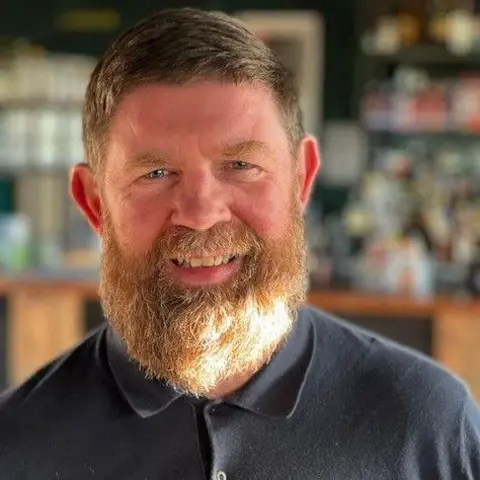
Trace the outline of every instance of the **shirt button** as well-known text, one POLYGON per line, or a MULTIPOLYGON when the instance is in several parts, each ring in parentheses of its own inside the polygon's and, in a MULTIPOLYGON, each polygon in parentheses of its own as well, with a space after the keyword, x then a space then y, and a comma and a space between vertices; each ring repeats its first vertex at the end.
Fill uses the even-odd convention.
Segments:
POLYGON ((218 471, 216 476, 216 480, 227 480, 227 476, 225 472, 223 471, 218 471))
POLYGON ((217 412, 220 408, 221 406, 221 404, 212 404, 208 405, 206 409, 209 412, 207 413, 213 414, 217 412))

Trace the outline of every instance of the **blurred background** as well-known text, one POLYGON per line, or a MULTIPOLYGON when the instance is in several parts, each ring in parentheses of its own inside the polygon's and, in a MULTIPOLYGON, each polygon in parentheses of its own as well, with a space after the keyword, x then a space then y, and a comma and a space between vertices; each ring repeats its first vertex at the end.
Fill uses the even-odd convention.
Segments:
POLYGON ((32 0, 19 0, 0 5, 0 390, 21 381, 46 362, 81 340, 89 331, 103 321, 97 294, 97 274, 100 244, 74 206, 68 195, 68 168, 84 158, 81 137, 81 110, 86 83, 99 56, 120 31, 159 7, 192 6, 225 11, 243 20, 269 44, 295 74, 307 129, 319 137, 324 162, 308 215, 311 283, 309 302, 430 356, 464 379, 480 400, 480 76, 480 0, 206 0, 167 2, 97 0, 43 0, 41 7, 32 0))

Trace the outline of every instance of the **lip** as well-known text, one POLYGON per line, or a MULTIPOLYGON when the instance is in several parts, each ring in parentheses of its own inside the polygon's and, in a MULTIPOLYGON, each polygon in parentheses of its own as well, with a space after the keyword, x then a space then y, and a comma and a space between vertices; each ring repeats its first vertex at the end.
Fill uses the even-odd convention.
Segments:
POLYGON ((226 264, 215 266, 189 268, 176 265, 171 261, 169 261, 170 268, 174 279, 182 283, 193 286, 206 286, 219 284, 226 281, 239 271, 242 259, 243 258, 239 257, 226 264))

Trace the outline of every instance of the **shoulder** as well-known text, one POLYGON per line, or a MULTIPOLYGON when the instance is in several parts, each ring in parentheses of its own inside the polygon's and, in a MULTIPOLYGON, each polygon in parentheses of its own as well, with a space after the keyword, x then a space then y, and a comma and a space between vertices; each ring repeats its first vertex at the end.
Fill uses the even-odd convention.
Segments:
POLYGON ((0 472, 7 472, 5 478, 24 478, 33 472, 38 472, 38 478, 52 478, 52 465, 62 465, 75 457, 75 449, 70 451, 71 445, 87 445, 91 440, 92 431, 102 425, 102 421, 117 413, 122 404, 118 401, 119 395, 114 387, 105 354, 105 328, 101 328, 89 336, 79 345, 39 370, 23 383, 0 395, 0 472), (51 459, 51 465, 45 463, 45 458, 51 459))
POLYGON ((64 402, 65 396, 76 390, 82 390, 90 381, 102 374, 98 367, 105 327, 101 327, 89 335, 78 345, 39 369, 26 380, 20 384, 0 393, 0 422, 7 416, 20 409, 24 412, 31 408, 43 407, 55 408, 55 402, 64 402))
POLYGON ((364 381, 371 381, 396 390, 397 394, 405 393, 409 397, 418 400, 418 396, 426 397, 445 390, 452 399, 463 398, 467 390, 465 384, 443 366, 428 356, 367 330, 327 313, 317 309, 307 307, 302 310, 302 315, 307 318, 313 327, 318 361, 334 362, 338 369, 342 366, 346 367, 364 381))
MULTIPOLYGON (((440 476, 442 465, 464 475, 453 478, 475 479, 480 478, 480 410, 464 382, 431 358, 316 309, 306 308, 302 313, 304 318, 311 323, 314 336, 316 358, 313 363, 318 386, 328 384, 336 393, 336 401, 344 405, 344 411, 357 418, 369 418, 369 428, 373 431, 390 433, 381 441, 396 444, 399 458, 403 458, 408 466, 405 471, 414 478, 412 471, 419 472, 424 464, 435 466, 440 476), (325 373, 324 365, 328 365, 329 379, 319 377, 325 373)), ((452 478, 447 476, 438 478, 452 478)))

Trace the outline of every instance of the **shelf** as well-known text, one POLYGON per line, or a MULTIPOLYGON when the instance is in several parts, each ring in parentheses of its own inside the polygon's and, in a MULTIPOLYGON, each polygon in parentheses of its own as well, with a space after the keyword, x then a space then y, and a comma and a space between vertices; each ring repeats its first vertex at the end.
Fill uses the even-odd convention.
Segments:
POLYGON ((74 164, 70 165, 33 165, 35 164, 29 165, 11 166, 1 165, 0 163, 0 177, 9 177, 29 173, 49 175, 54 174, 62 175, 67 174, 74 164))
POLYGON ((446 307, 457 308, 461 311, 467 309, 480 316, 480 301, 475 299, 463 298, 452 295, 436 295, 426 298, 417 298, 406 295, 393 295, 355 291, 312 291, 308 297, 308 303, 319 308, 342 315, 366 315, 388 319, 388 316, 395 316, 406 318, 424 319, 436 315, 436 311, 446 307))
POLYGON ((0 99, 0 109, 8 109, 12 108, 19 109, 27 109, 31 110, 35 109, 62 110, 81 110, 83 107, 83 102, 78 100, 65 100, 42 98, 34 98, 30 99, 0 99))
POLYGON ((71 270, 67 271, 61 270, 34 270, 15 274, 0 274, 0 294, 8 294, 23 290, 39 290, 43 291, 47 290, 60 293, 62 292, 71 291, 88 299, 98 299, 98 271, 88 270, 71 270))
POLYGON ((448 130, 440 131, 402 131, 383 129, 375 129, 364 127, 365 132, 370 135, 384 136, 405 137, 419 138, 423 137, 428 138, 436 138, 441 137, 453 139, 480 139, 480 132, 477 133, 471 132, 448 130))
POLYGON ((443 47, 435 45, 421 45, 417 46, 404 48, 393 54, 381 54, 377 53, 371 54, 365 53, 361 54, 368 59, 387 64, 404 64, 429 65, 437 65, 441 66, 448 65, 480 65, 480 52, 475 52, 464 55, 455 55, 443 47))

